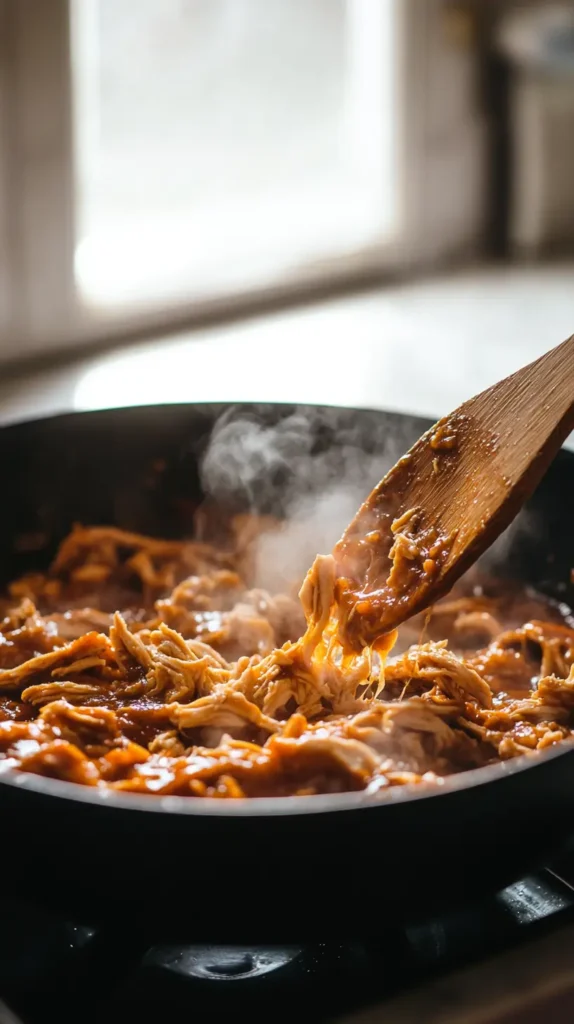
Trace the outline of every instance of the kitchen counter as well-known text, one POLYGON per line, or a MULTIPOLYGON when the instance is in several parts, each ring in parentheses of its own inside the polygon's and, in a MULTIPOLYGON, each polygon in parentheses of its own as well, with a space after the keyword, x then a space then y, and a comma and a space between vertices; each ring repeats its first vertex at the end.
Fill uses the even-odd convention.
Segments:
POLYGON ((402 410, 434 417, 443 413, 540 354, 574 332, 574 264, 551 267, 476 270, 411 284, 396 285, 315 305, 121 348, 101 355, 83 355, 57 367, 15 374, 5 371, 0 380, 0 423, 63 411, 92 409, 120 405, 221 400, 308 402, 402 410))

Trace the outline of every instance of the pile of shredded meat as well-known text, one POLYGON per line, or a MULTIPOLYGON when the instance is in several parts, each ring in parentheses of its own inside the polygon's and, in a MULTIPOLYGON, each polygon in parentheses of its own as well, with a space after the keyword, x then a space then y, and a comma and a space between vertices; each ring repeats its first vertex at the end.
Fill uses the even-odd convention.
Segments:
POLYGON ((439 603, 427 618, 386 636, 358 651, 346 638, 336 599, 337 589, 333 557, 318 557, 303 585, 299 600, 250 588, 253 542, 262 524, 243 517, 234 522, 234 541, 225 549, 203 543, 160 540, 105 527, 77 528, 64 540, 49 571, 16 580, 0 603, 0 771, 15 769, 87 785, 150 794, 237 798, 381 789, 406 783, 439 784, 449 774, 548 747, 572 735, 574 727, 574 630, 566 612, 523 594, 486 596, 479 586, 439 603))

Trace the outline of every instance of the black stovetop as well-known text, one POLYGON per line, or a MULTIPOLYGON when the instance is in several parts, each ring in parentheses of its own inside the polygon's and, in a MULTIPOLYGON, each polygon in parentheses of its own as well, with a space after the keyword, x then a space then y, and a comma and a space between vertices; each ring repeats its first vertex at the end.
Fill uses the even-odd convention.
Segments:
MULTIPOLYGON (((97 930, 61 920, 6 893, 0 901, 0 1024, 6 1021, 28 1024, 111 1021, 177 1021, 186 1024, 205 1012, 211 1020, 242 1014, 253 1020, 311 1019, 329 1021, 371 1005, 381 1005, 398 993, 449 972, 520 944, 574 920, 574 888, 565 880, 574 878, 574 857, 564 865, 527 877, 480 904, 468 906, 423 924, 386 929, 383 916, 377 941, 329 942, 295 946, 256 946, 149 945, 149 941, 122 921, 107 929, 97 930)), ((41 888, 51 881, 41 877, 25 884, 41 888)))

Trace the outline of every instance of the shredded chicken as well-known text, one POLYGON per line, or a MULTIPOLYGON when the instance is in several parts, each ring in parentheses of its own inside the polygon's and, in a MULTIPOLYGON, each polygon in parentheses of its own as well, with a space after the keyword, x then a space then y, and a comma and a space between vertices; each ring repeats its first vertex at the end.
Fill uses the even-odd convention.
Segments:
MULTIPOLYGON (((196 541, 157 540, 114 528, 76 528, 63 542, 49 571, 14 581, 1 601, 0 642, 0 771, 19 770, 93 786, 150 794, 237 798, 366 790, 374 792, 398 785, 438 785, 449 774, 542 749, 574 735, 574 628, 555 609, 538 600, 532 617, 525 611, 509 622, 505 601, 482 593, 450 597, 416 626, 416 642, 405 645, 415 626, 404 627, 396 656, 390 656, 398 636, 393 632, 361 645, 341 603, 345 587, 332 556, 318 557, 301 588, 300 601, 254 588, 252 546, 261 525, 243 516, 231 528, 227 550, 196 541)), ((421 558, 408 532, 412 516, 395 524, 394 568, 421 558)))

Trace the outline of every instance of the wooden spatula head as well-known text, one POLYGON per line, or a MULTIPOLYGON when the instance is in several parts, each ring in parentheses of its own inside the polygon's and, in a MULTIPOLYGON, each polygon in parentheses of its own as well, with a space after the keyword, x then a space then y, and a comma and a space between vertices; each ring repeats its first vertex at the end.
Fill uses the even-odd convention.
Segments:
POLYGON ((443 595, 510 522, 536 486, 565 438, 574 428, 574 337, 459 407, 424 434, 372 492, 334 550, 339 580, 339 601, 344 613, 343 627, 358 648, 390 630, 443 595))

